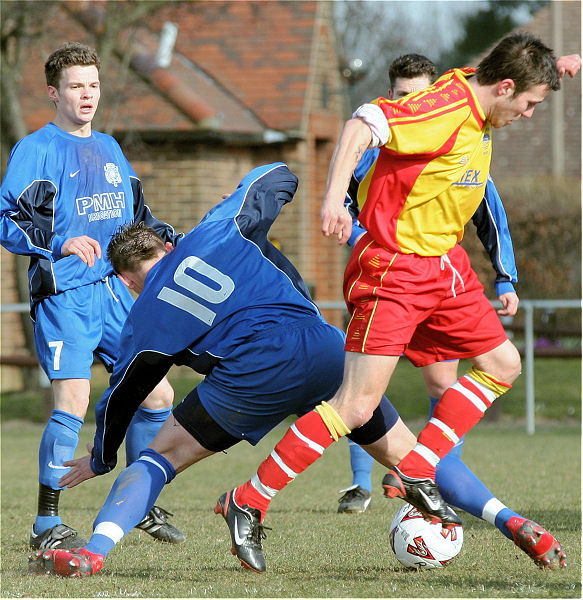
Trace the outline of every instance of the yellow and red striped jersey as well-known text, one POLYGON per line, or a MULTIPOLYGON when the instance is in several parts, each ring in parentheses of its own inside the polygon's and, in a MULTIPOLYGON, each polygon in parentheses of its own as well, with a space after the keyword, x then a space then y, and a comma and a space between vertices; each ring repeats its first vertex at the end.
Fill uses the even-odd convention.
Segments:
POLYGON ((372 102, 382 109, 390 128, 390 137, 359 187, 358 201, 362 209, 359 220, 377 242, 394 251, 430 256, 438 256, 444 254, 462 239, 465 225, 472 216, 483 198, 491 161, 491 126, 466 79, 474 74, 475 69, 466 68, 449 71, 443 75, 430 87, 395 101, 379 98, 372 102))

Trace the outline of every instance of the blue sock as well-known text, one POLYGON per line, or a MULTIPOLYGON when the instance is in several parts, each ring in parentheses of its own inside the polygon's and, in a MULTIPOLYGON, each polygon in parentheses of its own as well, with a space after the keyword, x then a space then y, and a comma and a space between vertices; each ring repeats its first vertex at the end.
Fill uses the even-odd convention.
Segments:
POLYGON ((348 440, 349 445, 351 466, 353 477, 353 485, 358 485, 370 492, 372 491, 371 475, 374 459, 364 450, 357 444, 350 440, 348 440))
MULTIPOLYGON (((68 472, 70 468, 63 468, 63 462, 74 459, 74 455, 79 439, 79 432, 84 422, 82 418, 54 408, 43 433, 39 448, 39 483, 56 490, 63 489, 58 483, 59 479, 68 472)), ((37 516, 34 525, 35 534, 41 533, 54 526, 63 523, 59 515, 37 516)))
POLYGON ((141 521, 153 506, 165 484, 170 483, 177 473, 167 459, 153 450, 147 449, 140 454, 139 459, 124 469, 117 478, 104 504, 93 525, 93 534, 89 542, 85 547, 88 551, 106 556, 116 543, 141 521))
POLYGON ((494 525, 507 537, 512 540, 512 535, 506 526, 507 521, 513 516, 522 516, 507 507, 494 496, 491 492, 465 464, 459 457, 452 456, 450 451, 437 465, 436 480, 441 494, 446 502, 494 525))
POLYGON ((157 434, 163 424, 171 413, 171 406, 165 409, 157 410, 147 409, 140 406, 136 412, 128 428, 126 435, 126 462, 128 465, 137 460, 142 450, 146 449, 157 434))

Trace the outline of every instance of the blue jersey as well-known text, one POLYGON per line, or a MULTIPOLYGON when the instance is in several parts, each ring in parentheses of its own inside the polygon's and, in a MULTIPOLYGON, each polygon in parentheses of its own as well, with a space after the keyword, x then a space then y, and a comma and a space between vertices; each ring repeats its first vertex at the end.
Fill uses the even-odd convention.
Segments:
MULTIPOLYGON (((119 355, 108 388, 96 407, 97 428, 92 465, 94 472, 103 473, 115 464, 115 455, 135 410, 173 364, 187 365, 202 374, 208 374, 222 360, 232 355, 245 343, 269 329, 295 325, 306 318, 325 323, 299 274, 287 258, 267 240, 268 231, 284 204, 292 200, 298 180, 283 163, 276 163, 254 169, 242 181, 234 193, 211 210, 194 229, 187 234, 177 247, 154 266, 146 278, 144 289, 132 307, 122 332, 119 355)), ((233 390, 237 388, 237 372, 231 374, 233 390)))
MULTIPOLYGON (((482 202, 471 219, 476 227, 478 236, 489 256, 496 274, 495 282, 496 296, 506 293, 516 291, 513 284, 518 281, 513 246, 504 207, 493 181, 489 175, 482 202)), ((356 200, 359 185, 375 161, 380 151, 379 147, 365 152, 355 169, 349 186, 346 203, 349 211, 353 217, 353 229, 348 243, 352 245, 366 231, 358 221, 359 208, 356 200)))
POLYGON ((143 221, 154 228, 165 240, 175 243, 179 238, 170 226, 155 219, 144 202, 141 183, 123 153, 118 143, 110 136, 95 131, 87 138, 72 135, 50 123, 20 140, 11 151, 6 174, 2 183, 0 215, 0 241, 4 247, 14 253, 30 255, 29 281, 32 304, 54 294, 96 282, 112 274, 112 267, 104 255, 91 269, 76 256, 62 257, 61 250, 63 244, 68 238, 86 235, 98 241, 104 253, 111 238, 119 227, 127 222, 143 221))

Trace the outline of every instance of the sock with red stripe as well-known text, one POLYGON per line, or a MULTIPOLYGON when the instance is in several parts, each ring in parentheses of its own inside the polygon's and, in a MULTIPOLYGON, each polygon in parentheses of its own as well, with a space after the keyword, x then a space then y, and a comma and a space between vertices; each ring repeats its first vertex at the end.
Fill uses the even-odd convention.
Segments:
POLYGON ((430 420, 418 437, 416 447, 397 465, 400 471, 410 477, 435 479, 435 472, 438 461, 447 454, 466 432, 478 423, 496 398, 509 389, 510 385, 502 383, 486 373, 473 368, 448 389, 437 404, 430 420))
POLYGON ((262 522, 272 498, 298 475, 315 462, 334 441, 329 429, 318 413, 314 410, 300 417, 288 430, 284 436, 277 444, 269 456, 261 463, 256 474, 247 482, 235 489, 235 500, 239 506, 247 505, 260 510, 262 522))

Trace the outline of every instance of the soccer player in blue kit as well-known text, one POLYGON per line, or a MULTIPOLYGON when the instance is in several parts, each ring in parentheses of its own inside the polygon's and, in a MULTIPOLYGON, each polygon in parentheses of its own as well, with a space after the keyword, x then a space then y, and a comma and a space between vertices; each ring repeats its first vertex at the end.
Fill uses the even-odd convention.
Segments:
MULTIPOLYGON (((267 239, 268 230, 284 204, 292 200, 298 180, 282 162, 255 168, 242 181, 236 191, 211 210, 174 250, 150 229, 137 224, 121 231, 109 244, 108 255, 117 273, 139 296, 131 310, 122 333, 120 351, 109 385, 96 408, 97 429, 92 454, 70 462, 72 469, 59 483, 71 487, 93 476, 110 471, 116 465, 116 454, 135 409, 174 364, 187 365, 207 377, 177 406, 147 450, 120 474, 94 524, 92 539, 83 549, 35 551, 29 558, 29 571, 70 576, 91 575, 99 571, 108 552, 147 513, 165 484, 189 466, 244 439, 254 445, 289 414, 306 414, 330 397, 342 382, 344 333, 324 321, 295 267, 267 239)), ((385 465, 395 464, 414 445, 414 437, 385 396, 370 421, 349 435, 385 465)), ((260 572, 266 570, 262 554, 255 552, 265 534, 258 511, 238 505, 233 493, 223 495, 214 511, 223 515, 232 528, 233 551, 245 567, 260 572)))
MULTIPOLYGON (((19 141, 12 150, 1 190, 0 231, 2 245, 11 252, 30 256, 29 276, 31 309, 37 358, 51 382, 54 406, 40 442, 38 512, 30 536, 30 546, 34 549, 79 547, 86 543, 75 530, 62 522, 58 508, 61 487, 58 482, 67 469, 63 463, 73 458, 89 402, 91 367, 96 355, 109 371, 116 359, 120 332, 133 301, 131 294, 114 274, 111 264, 101 254, 119 225, 130 222, 143 222, 151 226, 166 240, 175 244, 180 238, 169 225, 154 218, 144 200, 141 183, 116 141, 110 136, 92 130, 92 122, 100 100, 99 57, 91 48, 78 43, 67 43, 52 53, 46 61, 45 70, 49 98, 57 109, 53 121, 19 141)), ((162 380, 138 409, 128 430, 126 449, 128 463, 133 462, 155 435, 172 410, 173 391, 167 380, 162 380)), ((182 542, 185 536, 168 521, 168 512, 156 505, 138 526, 160 541, 182 542)))

